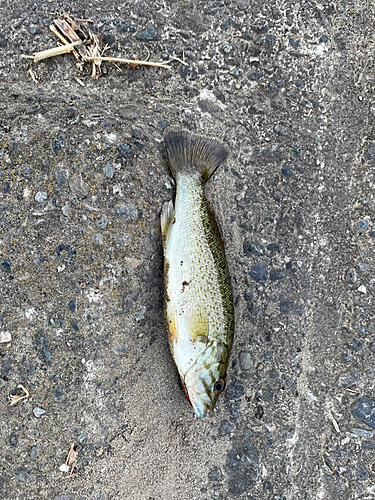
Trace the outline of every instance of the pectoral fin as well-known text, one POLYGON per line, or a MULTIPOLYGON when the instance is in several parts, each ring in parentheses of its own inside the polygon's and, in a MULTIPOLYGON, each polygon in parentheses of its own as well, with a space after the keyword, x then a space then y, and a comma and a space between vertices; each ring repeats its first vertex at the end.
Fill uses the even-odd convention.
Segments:
POLYGON ((191 322, 190 329, 190 334, 192 342, 201 342, 206 343, 208 342, 209 328, 209 319, 207 311, 204 307, 197 307, 194 311, 191 322))
POLYGON ((163 245, 165 245, 165 240, 170 227, 174 220, 175 214, 173 202, 171 199, 169 202, 164 203, 161 213, 161 228, 163 240, 163 245))

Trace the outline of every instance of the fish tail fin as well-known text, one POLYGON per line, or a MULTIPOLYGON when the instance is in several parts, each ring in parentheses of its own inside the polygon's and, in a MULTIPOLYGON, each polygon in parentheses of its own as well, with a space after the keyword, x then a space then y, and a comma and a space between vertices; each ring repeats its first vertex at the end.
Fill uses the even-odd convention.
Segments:
POLYGON ((219 140, 192 133, 188 130, 177 128, 168 128, 164 133, 164 139, 169 165, 172 172, 175 178, 177 173, 194 174, 199 172, 206 182, 219 165, 227 158, 229 151, 227 147, 219 140))

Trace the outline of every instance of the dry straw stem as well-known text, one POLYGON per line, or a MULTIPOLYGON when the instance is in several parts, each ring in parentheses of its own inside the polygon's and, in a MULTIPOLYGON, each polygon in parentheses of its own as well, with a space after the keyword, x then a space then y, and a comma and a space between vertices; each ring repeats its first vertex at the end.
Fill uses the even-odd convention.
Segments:
MULTIPOLYGON (((51 31, 55 34, 64 45, 38 52, 32 56, 22 55, 21 57, 37 62, 48 58, 67 53, 72 52, 77 60, 81 63, 90 63, 92 66, 91 75, 93 79, 99 78, 102 74, 100 68, 102 62, 109 62, 121 64, 129 64, 133 68, 139 65, 157 67, 168 69, 172 68, 166 64, 155 62, 151 62, 147 60, 130 59, 107 56, 103 55, 108 47, 101 47, 102 39, 102 35, 98 36, 90 30, 88 24, 92 20, 85 20, 75 19, 65 13, 62 18, 54 20, 50 27, 51 31)), ((80 80, 79 85, 85 85, 80 80)), ((81 71, 84 68, 80 67, 81 71)))
POLYGON ((65 45, 56 47, 39 52, 34 53, 33 56, 21 55, 22 58, 31 59, 35 62, 41 61, 41 60, 63 54, 71 52, 74 48, 76 46, 83 43, 80 41, 76 41, 65 45))

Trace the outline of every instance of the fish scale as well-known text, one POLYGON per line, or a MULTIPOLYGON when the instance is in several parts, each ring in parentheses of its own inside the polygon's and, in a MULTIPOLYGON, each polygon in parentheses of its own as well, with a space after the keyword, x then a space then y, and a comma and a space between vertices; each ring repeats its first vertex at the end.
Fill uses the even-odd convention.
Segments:
POLYGON ((176 180, 176 194, 175 205, 170 201, 164 205, 161 216, 164 255, 165 285, 165 301, 164 305, 171 351, 180 375, 187 396, 197 416, 204 417, 208 409, 213 410, 219 393, 223 391, 234 331, 234 321, 232 293, 223 244, 215 219, 205 199, 204 184, 216 168, 227 157, 227 150, 220 141, 193 134, 183 129, 168 129, 164 136, 170 168, 176 180))

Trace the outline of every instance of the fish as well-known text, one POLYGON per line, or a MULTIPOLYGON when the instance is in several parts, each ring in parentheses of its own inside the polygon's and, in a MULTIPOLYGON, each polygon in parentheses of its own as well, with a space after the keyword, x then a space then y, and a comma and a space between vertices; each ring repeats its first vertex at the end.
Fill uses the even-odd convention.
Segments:
POLYGON ((208 410, 213 411, 219 395, 225 390, 226 375, 234 334, 234 313, 232 287, 225 255, 223 239, 211 207, 206 201, 204 189, 205 184, 215 171, 226 159, 229 153, 228 148, 219 140, 174 127, 166 129, 163 137, 168 163, 176 183, 175 203, 172 199, 164 204, 161 211, 161 228, 164 259, 164 309, 170 349, 180 377, 184 391, 197 417, 202 418, 206 416, 208 410))

